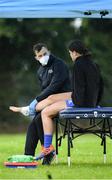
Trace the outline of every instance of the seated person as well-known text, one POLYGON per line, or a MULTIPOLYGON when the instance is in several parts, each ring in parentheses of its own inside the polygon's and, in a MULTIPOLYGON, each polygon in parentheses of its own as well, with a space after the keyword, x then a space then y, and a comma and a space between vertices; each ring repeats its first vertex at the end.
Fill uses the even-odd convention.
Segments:
POLYGON ((99 69, 97 65, 92 61, 90 52, 88 50, 83 43, 79 40, 74 40, 76 41, 71 42, 69 46, 69 51, 71 58, 73 62, 72 86, 72 93, 68 93, 68 96, 63 96, 63 94, 58 95, 61 99, 56 98, 57 95, 52 95, 52 96, 51 100, 49 97, 38 104, 36 108, 38 112, 39 111, 42 110, 41 112, 41 116, 43 124, 44 132, 44 147, 41 153, 39 154, 38 159, 40 159, 44 157, 50 153, 55 151, 53 145, 52 146, 53 126, 53 118, 62 110, 68 107, 96 107, 99 103, 101 99, 103 92, 103 83, 99 69))

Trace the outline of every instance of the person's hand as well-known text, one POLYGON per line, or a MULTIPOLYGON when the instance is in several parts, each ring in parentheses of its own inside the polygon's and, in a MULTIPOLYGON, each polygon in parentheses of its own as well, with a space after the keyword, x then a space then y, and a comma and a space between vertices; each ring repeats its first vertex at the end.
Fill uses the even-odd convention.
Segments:
POLYGON ((37 103, 38 103, 36 99, 35 99, 30 103, 29 108, 29 113, 31 114, 35 114, 36 112, 36 107, 37 103))
POLYGON ((23 114, 25 116, 30 116, 29 106, 21 107, 10 106, 9 109, 14 112, 19 112, 23 114))

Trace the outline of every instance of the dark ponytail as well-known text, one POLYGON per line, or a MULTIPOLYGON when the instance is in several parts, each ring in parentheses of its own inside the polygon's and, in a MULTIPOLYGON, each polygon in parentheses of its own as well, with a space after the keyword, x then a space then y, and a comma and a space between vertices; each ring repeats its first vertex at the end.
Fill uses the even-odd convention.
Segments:
POLYGON ((84 56, 91 56, 91 53, 86 47, 83 53, 84 56))

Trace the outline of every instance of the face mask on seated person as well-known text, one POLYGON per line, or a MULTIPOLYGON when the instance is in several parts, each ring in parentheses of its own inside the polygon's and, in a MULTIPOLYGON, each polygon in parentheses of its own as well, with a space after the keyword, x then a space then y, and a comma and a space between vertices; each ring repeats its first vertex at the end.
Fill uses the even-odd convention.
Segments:
POLYGON ((42 57, 39 59, 39 61, 43 67, 44 66, 47 65, 49 59, 49 55, 46 55, 42 57))

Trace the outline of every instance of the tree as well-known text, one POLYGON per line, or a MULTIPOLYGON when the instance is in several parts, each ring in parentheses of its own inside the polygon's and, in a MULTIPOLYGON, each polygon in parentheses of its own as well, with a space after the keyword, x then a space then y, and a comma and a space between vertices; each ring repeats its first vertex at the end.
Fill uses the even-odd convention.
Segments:
POLYGON ((112 95, 112 87, 111 85, 112 81, 111 74, 112 76, 111 69, 112 62, 111 59, 111 51, 112 43, 110 39, 112 32, 112 20, 107 19, 102 21, 97 19, 83 19, 81 27, 76 28, 74 25, 74 19, 55 19, 0 19, 0 53, 1 57, 0 64, 0 109, 1 117, 0 121, 11 121, 16 122, 20 120, 21 116, 12 113, 8 111, 8 106, 12 104, 19 105, 27 105, 39 92, 39 86, 36 77, 37 66, 38 66, 36 61, 34 61, 34 56, 32 48, 35 43, 39 42, 44 42, 48 44, 50 50, 56 55, 62 58, 67 62, 69 67, 71 68, 72 62, 67 51, 67 44, 71 39, 78 38, 82 39, 86 44, 92 50, 93 56, 96 62, 100 65, 102 74, 104 79, 105 87, 105 92, 103 100, 102 105, 106 106, 106 105, 110 106, 112 102, 111 93, 112 95))

